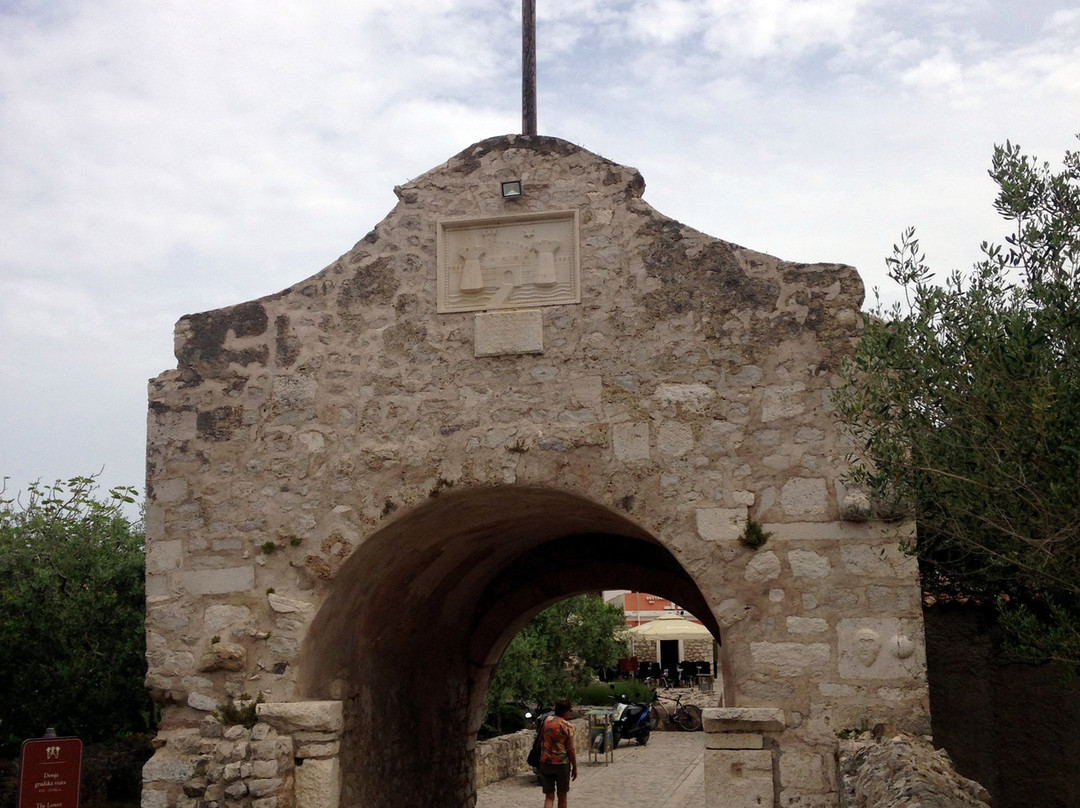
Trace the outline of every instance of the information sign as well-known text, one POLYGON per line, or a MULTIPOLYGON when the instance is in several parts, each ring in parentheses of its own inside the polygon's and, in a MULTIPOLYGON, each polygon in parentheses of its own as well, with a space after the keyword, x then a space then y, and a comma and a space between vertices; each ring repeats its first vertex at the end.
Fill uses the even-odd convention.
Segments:
POLYGON ((78 738, 44 738, 25 741, 22 746, 18 808, 78 808, 79 802, 82 751, 82 741, 78 738))

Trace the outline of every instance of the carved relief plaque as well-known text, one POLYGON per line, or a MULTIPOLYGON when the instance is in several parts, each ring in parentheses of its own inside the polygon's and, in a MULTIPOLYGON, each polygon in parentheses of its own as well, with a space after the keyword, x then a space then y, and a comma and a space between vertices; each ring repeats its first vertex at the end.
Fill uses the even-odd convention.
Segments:
POLYGON ((562 211, 552 213, 524 214, 484 219, 439 221, 437 251, 438 313, 536 307, 580 302, 580 278, 577 211, 562 211))

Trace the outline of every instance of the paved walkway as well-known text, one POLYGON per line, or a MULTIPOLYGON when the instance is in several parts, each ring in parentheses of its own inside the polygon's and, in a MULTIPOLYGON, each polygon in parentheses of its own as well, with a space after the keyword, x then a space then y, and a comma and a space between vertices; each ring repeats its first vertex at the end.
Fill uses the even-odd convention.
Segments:
MULTIPOLYGON (((614 752, 614 762, 608 764, 589 762, 586 755, 579 757, 579 777, 572 783, 569 799, 570 808, 626 808, 630 806, 647 806, 651 808, 700 808, 704 803, 704 770, 703 766, 704 732, 665 731, 653 733, 646 747, 640 747, 633 741, 622 743, 614 752)), ((543 808, 543 795, 534 775, 530 773, 515 776, 478 790, 477 808, 543 808)))

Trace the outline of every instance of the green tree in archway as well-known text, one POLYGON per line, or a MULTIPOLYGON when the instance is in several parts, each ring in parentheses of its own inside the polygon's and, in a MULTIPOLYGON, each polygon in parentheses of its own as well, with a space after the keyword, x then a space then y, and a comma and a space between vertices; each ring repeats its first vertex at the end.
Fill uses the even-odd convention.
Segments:
POLYGON ((501 705, 526 701, 547 704, 590 682, 595 668, 609 666, 625 655, 626 641, 621 635, 625 625, 623 609, 605 602, 597 595, 580 595, 557 603, 537 615, 511 642, 493 674, 487 697, 488 712, 498 717, 501 705))
POLYGON ((941 286, 934 283, 913 231, 907 231, 889 263, 891 277, 903 287, 907 304, 873 311, 853 360, 845 366, 834 402, 856 441, 854 480, 867 488, 878 506, 914 512, 924 589, 935 595, 971 597, 999 604, 1000 622, 1011 632, 1013 654, 1028 661, 1060 660, 1080 670, 1080 252, 1080 153, 1067 152, 1060 173, 1022 153, 1019 147, 1008 143, 995 149, 990 174, 1000 189, 994 206, 1013 228, 1004 245, 983 243, 984 257, 967 276, 954 272, 941 286))
POLYGON ((0 747, 9 754, 26 738, 40 736, 47 727, 94 742, 146 728, 152 707, 143 683, 145 675, 143 527, 125 517, 121 507, 134 501, 132 488, 116 488, 104 499, 96 497, 94 477, 80 477, 51 485, 31 484, 24 496, 4 499, 0 490, 0 747))

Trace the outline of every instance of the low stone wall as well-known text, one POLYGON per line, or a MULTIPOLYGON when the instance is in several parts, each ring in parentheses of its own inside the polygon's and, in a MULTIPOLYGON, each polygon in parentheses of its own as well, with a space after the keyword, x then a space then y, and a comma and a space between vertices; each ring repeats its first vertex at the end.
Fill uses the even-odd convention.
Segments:
POLYGON ((926 740, 907 736, 899 736, 881 741, 868 738, 841 741, 839 750, 841 785, 840 808, 986 808, 991 802, 989 793, 980 785, 959 775, 945 751, 937 750, 926 740))
MULTIPOLYGON (((529 728, 518 732, 479 742, 474 752, 476 767, 476 787, 480 788, 524 772, 528 771, 526 759, 535 737, 535 729, 529 728)), ((588 741, 588 723, 584 718, 571 720, 575 730, 575 747, 579 756, 579 763, 583 762, 588 741)))
POLYGON ((227 805, 239 808, 292 808, 294 761, 295 750, 292 737, 280 736, 266 723, 257 723, 251 730, 239 725, 224 727, 211 717, 206 717, 197 732, 173 736, 145 766, 143 772, 144 788, 141 808, 164 808, 171 805, 193 808, 198 805, 227 805))

